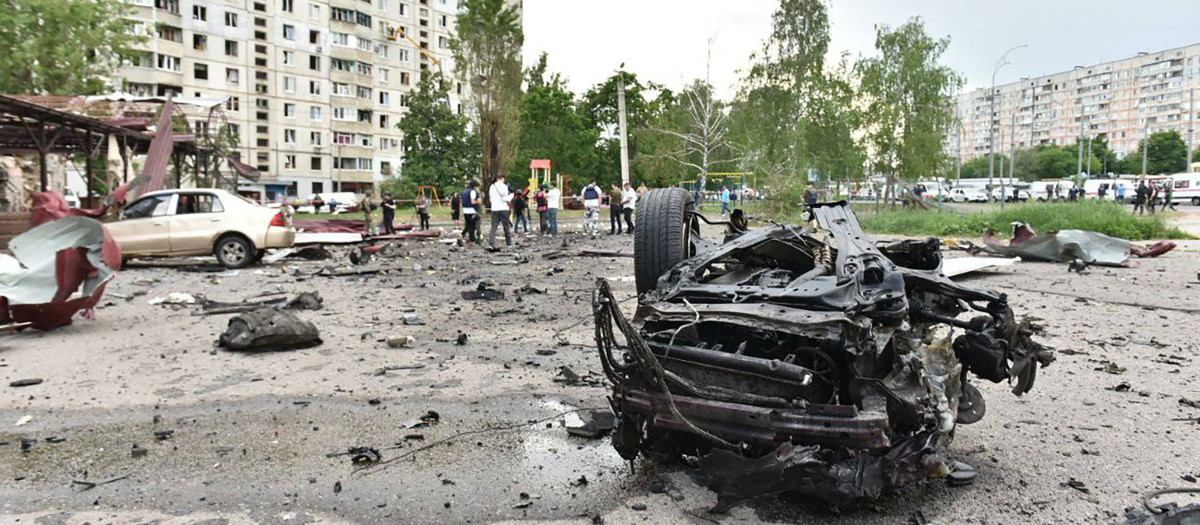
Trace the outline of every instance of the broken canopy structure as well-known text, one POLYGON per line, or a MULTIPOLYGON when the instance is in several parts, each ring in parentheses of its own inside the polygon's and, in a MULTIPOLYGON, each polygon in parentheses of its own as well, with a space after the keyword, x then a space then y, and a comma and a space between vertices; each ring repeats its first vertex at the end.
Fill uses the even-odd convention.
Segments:
POLYGON ((1018 256, 1026 260, 1075 263, 1084 265, 1119 266, 1135 266, 1137 262, 1130 260, 1131 256, 1142 257, 1156 257, 1170 251, 1176 247, 1175 243, 1168 241, 1160 241, 1148 247, 1135 244, 1130 241, 1090 231, 1078 230, 1064 230, 1039 235, 1026 223, 1013 223, 1013 238, 1006 242, 995 238, 994 232, 990 230, 984 235, 984 247, 971 246, 970 251, 983 252, 1009 257, 1018 256))
POLYGON ((120 268, 121 260, 119 247, 100 222, 81 213, 63 214, 62 196, 55 193, 37 195, 45 204, 35 211, 35 227, 10 241, 9 247, 14 256, 0 255, 0 323, 27 323, 41 330, 48 330, 69 324, 75 313, 81 310, 89 311, 98 303, 108 282, 120 268))

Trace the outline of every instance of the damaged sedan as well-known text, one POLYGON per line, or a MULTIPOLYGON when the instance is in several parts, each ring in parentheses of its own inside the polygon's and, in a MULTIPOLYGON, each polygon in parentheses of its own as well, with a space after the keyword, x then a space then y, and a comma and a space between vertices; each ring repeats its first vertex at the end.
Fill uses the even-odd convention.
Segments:
POLYGON ((1038 325, 1015 317, 1004 294, 961 286, 944 277, 938 239, 876 243, 863 232, 848 204, 830 203, 813 206, 806 225, 777 225, 751 231, 739 210, 726 221, 710 221, 693 209, 689 192, 675 188, 650 191, 639 205, 635 245, 635 278, 640 298, 633 319, 626 319, 605 280, 598 281, 593 297, 596 340, 604 370, 613 387, 612 405, 618 421, 612 440, 620 456, 631 461, 640 454, 666 460, 686 460, 706 486, 718 494, 718 513, 751 498, 792 492, 823 501, 834 509, 867 501, 910 481, 934 477, 969 483, 975 472, 967 465, 947 459, 945 452, 958 426, 978 422, 985 414, 984 398, 970 380, 1008 381, 1017 396, 1033 388, 1038 367, 1053 362, 1053 352, 1034 341, 1038 325), (724 227, 724 242, 715 243, 700 237, 701 223, 724 227))

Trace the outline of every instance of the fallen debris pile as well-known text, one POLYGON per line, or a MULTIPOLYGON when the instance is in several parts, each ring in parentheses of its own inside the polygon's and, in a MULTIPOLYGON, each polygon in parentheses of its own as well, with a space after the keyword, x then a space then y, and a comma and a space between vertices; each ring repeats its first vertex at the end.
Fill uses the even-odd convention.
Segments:
POLYGON ((957 483, 969 482, 975 475, 969 466, 946 460, 944 453, 958 426, 978 422, 985 413, 981 392, 967 381, 967 372, 993 382, 1008 381, 1017 396, 1033 388, 1037 368, 1053 362, 1053 352, 1031 339, 1039 327, 1015 317, 1003 294, 960 286, 944 276, 938 239, 875 244, 861 229, 854 214, 843 203, 818 205, 812 211, 816 228, 781 225, 749 232, 730 223, 724 244, 703 241, 686 190, 652 190, 639 205, 635 263, 639 303, 632 321, 625 319, 606 279, 597 280, 593 301, 597 343, 606 376, 613 385, 612 403, 617 419, 613 446, 628 461, 645 452, 662 457, 693 457, 707 486, 719 494, 718 512, 748 499, 781 492, 801 493, 837 508, 877 498, 884 490, 923 478, 949 476, 957 483))
POLYGON ((318 330, 312 323, 301 319, 291 312, 264 306, 246 313, 240 314, 230 319, 227 330, 221 335, 218 342, 219 346, 232 350, 247 351, 268 351, 297 349, 315 346, 321 343, 318 330))
POLYGON ((1137 264, 1130 257, 1156 257, 1174 249, 1177 245, 1170 241, 1161 241, 1147 247, 1125 240, 1090 231, 1078 230, 1064 230, 1038 235, 1029 224, 1013 223, 1013 237, 1006 242, 995 238, 995 232, 990 230, 984 235, 984 247, 970 246, 969 251, 975 253, 982 252, 1010 257, 1017 256, 1027 260, 1073 263, 1072 270, 1081 271, 1089 265, 1112 266, 1133 266, 1137 264))

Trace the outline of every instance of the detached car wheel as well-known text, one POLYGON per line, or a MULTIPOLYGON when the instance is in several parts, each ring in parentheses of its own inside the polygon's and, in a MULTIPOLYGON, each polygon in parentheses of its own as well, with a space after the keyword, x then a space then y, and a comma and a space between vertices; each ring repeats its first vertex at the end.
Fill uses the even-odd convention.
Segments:
POLYGON ((634 267, 637 292, 641 294, 654 289, 660 276, 681 261, 691 256, 691 236, 699 231, 698 220, 691 215, 694 208, 691 193, 681 188, 664 188, 648 191, 637 207, 637 221, 634 233, 634 267))
POLYGON ((231 235, 221 238, 218 242, 215 248, 215 254, 219 263, 228 268, 234 269, 246 267, 254 261, 256 257, 256 250, 250 242, 241 236, 231 235))

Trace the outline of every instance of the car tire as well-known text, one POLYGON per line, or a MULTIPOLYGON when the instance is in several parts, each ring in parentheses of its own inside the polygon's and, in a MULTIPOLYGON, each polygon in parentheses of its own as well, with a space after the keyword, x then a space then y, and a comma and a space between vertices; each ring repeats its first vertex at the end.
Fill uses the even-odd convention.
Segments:
POLYGON ((1200 206, 1200 197, 1194 197, 1190 200, 1193 205, 1200 206))
POLYGON ((634 267, 636 288, 639 295, 656 288, 659 277, 668 270, 691 255, 691 235, 699 233, 698 219, 691 215, 694 207, 691 193, 681 188, 662 188, 648 191, 637 207, 637 220, 634 235, 634 267))
POLYGON ((256 259, 256 251, 252 243, 240 235, 228 235, 219 239, 214 248, 214 253, 220 264, 231 269, 243 268, 253 263, 256 259))

